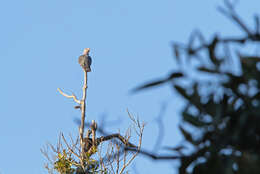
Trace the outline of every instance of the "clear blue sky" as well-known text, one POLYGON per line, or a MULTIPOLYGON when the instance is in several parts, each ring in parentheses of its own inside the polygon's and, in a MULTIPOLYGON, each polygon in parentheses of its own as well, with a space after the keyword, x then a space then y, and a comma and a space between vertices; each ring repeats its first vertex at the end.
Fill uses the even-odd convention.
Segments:
MULTIPOLYGON (((176 126, 180 118, 178 114, 183 100, 170 90, 169 86, 143 92, 133 95, 129 95, 129 90, 144 82, 167 74, 171 69, 176 68, 172 56, 171 41, 178 41, 185 42, 193 29, 200 29, 208 36, 216 31, 224 35, 231 34, 236 35, 240 34, 239 30, 227 19, 216 11, 216 6, 222 4, 221 0, 202 1, 176 0, 164 0, 160 1, 150 0, 115 0, 101 1, 80 0, 76 1, 56 0, 35 1, 31 0, 15 1, 10 0, 0 2, 0 39, 0 58, 1 62, 0 75, 1 82, 0 89, 1 93, 0 122, 0 173, 7 174, 19 173, 34 174, 47 173, 43 166, 45 160, 39 149, 47 142, 55 143, 60 131, 67 133, 77 131, 77 125, 72 121, 79 116, 79 112, 73 108, 74 103, 60 95, 57 91, 58 86, 67 92, 74 91, 78 96, 81 94, 82 72, 77 62, 77 57, 82 53, 83 48, 90 47, 93 60, 93 71, 89 76, 88 101, 88 120, 99 120, 103 114, 108 121, 122 119, 122 123, 117 123, 110 127, 113 131, 120 129, 123 133, 129 123, 126 111, 127 107, 133 115, 138 115, 140 119, 148 123, 145 130, 143 146, 145 149, 152 150, 158 129, 153 119, 158 115, 162 102, 168 102, 168 107, 164 119, 166 131, 164 145, 178 144, 182 139, 176 126)), ((155 163, 149 159, 139 157, 136 161, 136 166, 139 173, 173 173, 178 163, 168 164, 160 162, 155 163)), ((237 5, 237 10, 248 23, 252 24, 252 14, 260 11, 260 1, 256 0, 242 1, 237 5)))

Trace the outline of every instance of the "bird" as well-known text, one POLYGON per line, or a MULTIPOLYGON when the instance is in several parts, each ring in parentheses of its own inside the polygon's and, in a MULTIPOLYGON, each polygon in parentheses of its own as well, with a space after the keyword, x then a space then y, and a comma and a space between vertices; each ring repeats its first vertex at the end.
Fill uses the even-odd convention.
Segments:
POLYGON ((85 138, 83 139, 84 143, 84 151, 87 152, 88 152, 93 145, 92 139, 90 138, 85 138))
POLYGON ((80 57, 79 55, 78 62, 83 69, 83 70, 87 72, 91 72, 91 67, 90 67, 92 63, 92 59, 89 55, 90 50, 89 48, 85 48, 82 55, 80 57))

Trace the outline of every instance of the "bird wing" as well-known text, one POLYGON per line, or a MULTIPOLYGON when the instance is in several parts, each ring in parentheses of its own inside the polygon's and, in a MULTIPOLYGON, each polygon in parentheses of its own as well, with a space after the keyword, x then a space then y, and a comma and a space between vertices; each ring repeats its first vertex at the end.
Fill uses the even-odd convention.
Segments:
POLYGON ((91 56, 88 56, 88 61, 89 67, 92 63, 92 59, 91 56))
POLYGON ((83 66, 85 58, 84 55, 81 55, 80 57, 79 55, 78 62, 81 66, 83 66))

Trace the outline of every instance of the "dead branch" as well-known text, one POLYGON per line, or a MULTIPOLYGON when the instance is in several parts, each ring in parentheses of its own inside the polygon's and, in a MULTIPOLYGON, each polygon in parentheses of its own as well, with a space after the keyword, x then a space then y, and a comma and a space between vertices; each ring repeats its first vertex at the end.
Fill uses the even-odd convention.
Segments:
POLYGON ((81 157, 84 157, 85 155, 83 140, 84 138, 84 130, 85 120, 86 102, 86 98, 87 82, 87 72, 88 71, 84 70, 84 82, 83 87, 82 91, 83 89, 83 94, 81 102, 80 100, 81 110, 81 124, 79 130, 80 137, 81 153, 81 157))
POLYGON ((59 88, 56 89, 60 92, 59 93, 68 98, 73 98, 73 99, 76 103, 80 104, 80 102, 74 94, 70 95, 69 95, 65 93, 59 88))
POLYGON ((137 125, 139 129, 139 135, 138 133, 139 139, 139 143, 137 148, 136 149, 135 154, 128 160, 129 161, 125 163, 125 161, 123 166, 123 168, 122 166, 120 173, 118 174, 122 174, 126 168, 126 166, 127 168, 130 164, 136 157, 139 153, 141 148, 142 140, 143 132, 145 124, 142 124, 142 126, 137 118, 136 126, 137 125))
POLYGON ((123 136, 118 133, 114 133, 116 134, 107 135, 109 136, 102 136, 98 138, 97 137, 96 143, 97 141, 97 145, 98 145, 104 141, 107 141, 115 138, 119 140, 125 145, 129 147, 138 147, 133 144, 127 141, 123 136))
MULTIPOLYGON (((150 152, 143 150, 140 149, 138 152, 143 155, 149 157, 154 160, 172 160, 179 159, 183 156, 178 156, 172 155, 174 156, 168 155, 158 155, 151 152, 150 152)), ((136 152, 138 150, 134 148, 125 147, 125 150, 128 151, 136 152)))
MULTIPOLYGON (((70 147, 67 142, 66 139, 65 139, 63 134, 61 133, 62 138, 67 147, 69 151, 80 159, 81 159, 79 154, 78 154, 75 152, 74 152, 73 148, 70 147)), ((74 144, 73 146, 75 146, 74 144)))

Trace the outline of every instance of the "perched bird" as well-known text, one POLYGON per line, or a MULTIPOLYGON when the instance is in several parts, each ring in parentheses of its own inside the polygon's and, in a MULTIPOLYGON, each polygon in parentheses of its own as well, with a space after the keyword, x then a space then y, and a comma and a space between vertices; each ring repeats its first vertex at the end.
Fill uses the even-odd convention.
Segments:
POLYGON ((84 140, 83 140, 85 144, 84 143, 84 148, 85 152, 88 152, 92 146, 93 144, 92 139, 90 138, 84 138, 84 140))
POLYGON ((90 50, 89 48, 85 48, 83 52, 83 55, 79 56, 78 61, 78 62, 83 69, 83 70, 87 72, 91 72, 91 66, 90 68, 92 61, 92 60, 90 56, 89 55, 90 50))

